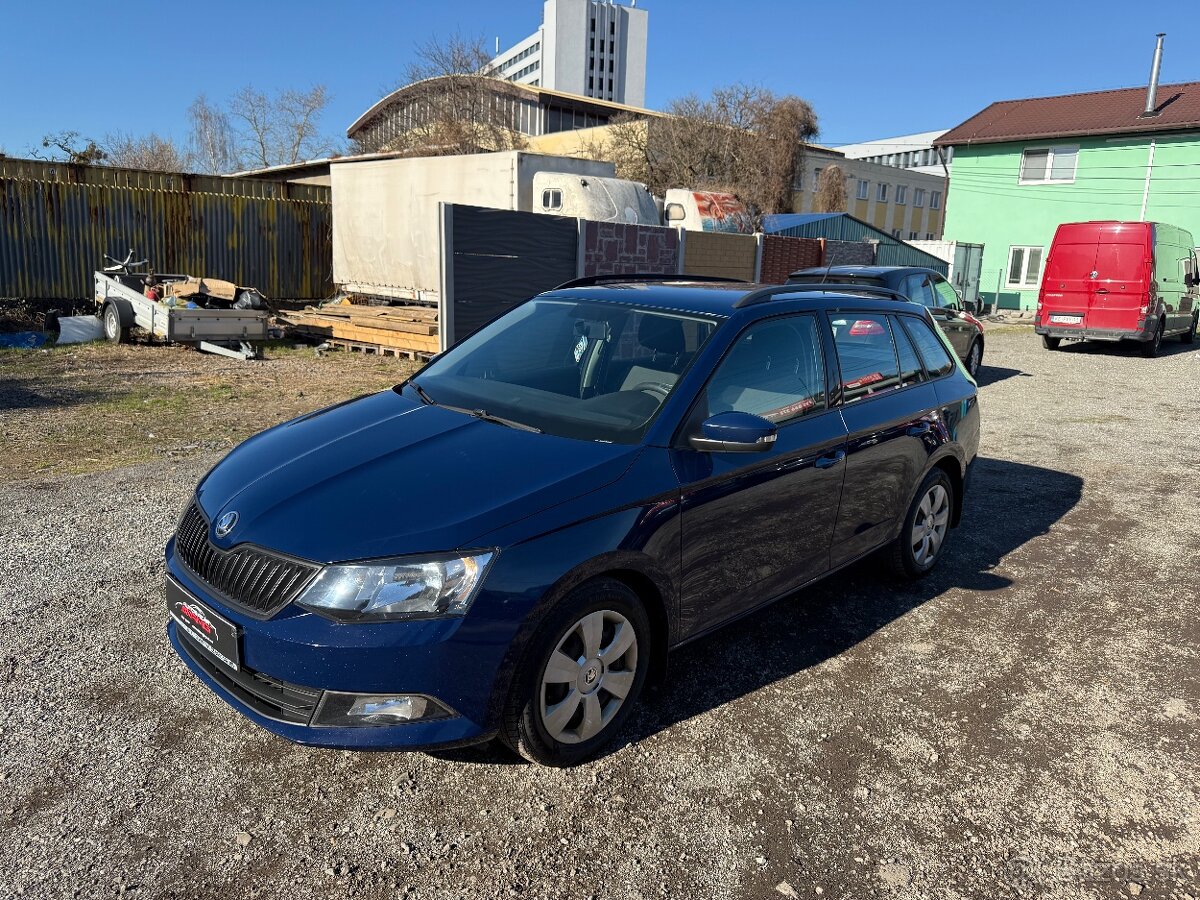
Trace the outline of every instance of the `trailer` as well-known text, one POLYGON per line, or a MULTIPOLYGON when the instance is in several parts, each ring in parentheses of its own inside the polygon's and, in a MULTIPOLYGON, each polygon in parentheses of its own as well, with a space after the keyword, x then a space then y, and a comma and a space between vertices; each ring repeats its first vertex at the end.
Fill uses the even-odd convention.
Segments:
POLYGON ((254 359, 259 353, 255 343, 267 340, 268 313, 265 309, 243 308, 205 308, 194 302, 172 304, 146 295, 149 280, 169 291, 172 284, 200 282, 188 275, 156 274, 138 270, 148 265, 148 261, 132 262, 132 252, 122 262, 106 256, 114 264, 94 273, 96 313, 102 320, 106 339, 115 342, 128 342, 131 328, 136 326, 168 341, 193 345, 200 350, 242 360, 254 359))

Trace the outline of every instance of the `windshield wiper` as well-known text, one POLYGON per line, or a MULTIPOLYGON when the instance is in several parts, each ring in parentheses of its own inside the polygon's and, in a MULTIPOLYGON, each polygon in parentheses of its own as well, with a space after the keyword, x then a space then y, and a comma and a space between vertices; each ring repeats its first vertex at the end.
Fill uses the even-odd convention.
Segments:
POLYGON ((474 418, 499 424, 518 430, 542 434, 542 429, 520 422, 494 415, 483 409, 469 409, 442 404, 438 404, 441 408, 468 415, 474 418))
POLYGON ((414 390, 425 404, 430 405, 437 405, 435 401, 429 396, 421 386, 414 381, 409 381, 408 383, 414 390))

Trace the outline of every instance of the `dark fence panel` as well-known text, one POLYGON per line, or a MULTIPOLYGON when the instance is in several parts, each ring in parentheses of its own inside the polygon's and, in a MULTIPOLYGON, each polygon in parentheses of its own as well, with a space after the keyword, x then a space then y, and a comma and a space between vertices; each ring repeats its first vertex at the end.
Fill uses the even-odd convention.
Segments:
POLYGON ((451 332, 447 337, 447 344, 455 343, 487 321, 530 297, 577 277, 578 224, 575 218, 457 205, 449 207, 452 218, 451 258, 447 262, 452 265, 451 332))
POLYGON ((786 282, 789 275, 796 270, 820 265, 822 258, 821 242, 815 239, 803 238, 793 238, 775 235, 764 235, 762 239, 762 254, 759 281, 766 284, 781 284, 786 282))
POLYGON ((678 271, 679 253, 679 240, 677 230, 671 228, 610 222, 583 221, 583 274, 588 275, 607 275, 636 273, 659 274, 671 274, 678 271))
POLYGON ((846 241, 833 239, 825 241, 825 253, 822 265, 832 266, 843 265, 874 265, 876 261, 876 244, 865 241, 846 241))
POLYGON ((214 277, 256 287, 269 297, 284 299, 317 299, 332 293, 331 210, 327 189, 309 187, 291 192, 288 185, 269 185, 232 179, 133 172, 129 170, 96 171, 103 168, 8 162, 0 171, 0 296, 46 299, 83 299, 93 295, 92 272, 104 265, 104 253, 122 257, 131 248, 137 258, 148 258, 155 271, 214 277))

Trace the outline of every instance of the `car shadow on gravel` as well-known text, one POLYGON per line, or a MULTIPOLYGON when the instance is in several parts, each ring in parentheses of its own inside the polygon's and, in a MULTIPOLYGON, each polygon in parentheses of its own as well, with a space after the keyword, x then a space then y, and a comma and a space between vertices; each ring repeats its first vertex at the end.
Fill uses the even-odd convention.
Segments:
POLYGON ((1003 381, 1013 377, 1032 377, 1030 374, 1017 369, 988 365, 982 365, 975 378, 978 387, 983 387, 1003 381))
MULTIPOLYGON (((1069 473, 998 459, 977 459, 960 526, 952 534, 944 557, 932 573, 918 582, 897 582, 888 576, 880 559, 868 558, 810 587, 672 653, 665 683, 648 691, 608 751, 645 738, 840 655, 893 621, 955 589, 979 592, 997 591, 1013 584, 994 570, 1004 557, 1046 532, 1081 500, 1083 479, 1069 473)), ((501 764, 517 762, 517 758, 496 743, 441 752, 436 755, 459 762, 501 764)))
MULTIPOLYGON (((1096 355, 1107 355, 1121 357, 1142 357, 1140 343, 1133 341, 1064 341, 1055 352, 1067 354, 1096 355)), ((1175 337, 1163 338, 1158 351, 1158 358, 1175 356, 1200 350, 1200 340, 1190 344, 1184 343, 1175 337)))

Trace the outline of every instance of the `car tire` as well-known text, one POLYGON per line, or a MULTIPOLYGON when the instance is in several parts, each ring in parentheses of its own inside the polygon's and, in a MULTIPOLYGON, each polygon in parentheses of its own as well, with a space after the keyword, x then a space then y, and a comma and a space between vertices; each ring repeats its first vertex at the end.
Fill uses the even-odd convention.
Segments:
POLYGON ((1058 337, 1044 336, 1043 334, 1042 339, 1043 347, 1048 350, 1058 350, 1062 339, 1058 337))
POLYGON ((966 371, 974 378, 976 378, 982 366, 983 350, 981 341, 977 339, 972 344, 968 352, 965 363, 966 371))
POLYGON ((1153 358, 1157 356, 1161 345, 1162 337, 1165 326, 1165 322, 1161 319, 1157 324, 1153 338, 1141 342, 1140 347, 1141 354, 1147 358, 1153 358))
POLYGON ((611 741, 635 705, 648 673, 652 643, 649 619, 639 597, 626 585, 612 578, 599 578, 574 589, 550 612, 527 647, 507 699, 499 735, 505 744, 526 759, 545 766, 570 767, 593 757, 611 741))
POLYGON ((1194 314, 1191 321, 1189 329, 1180 336, 1181 343, 1190 344, 1194 343, 1197 331, 1198 323, 1198 315, 1194 314))
POLYGON ((935 467, 924 478, 906 514, 900 534, 892 544, 889 551, 889 566, 896 576, 906 579, 916 579, 924 576, 934 568, 944 551, 952 522, 955 499, 953 486, 948 475, 939 467, 935 467))
POLYGON ((121 312, 115 303, 109 302, 104 307, 102 313, 102 324, 105 337, 112 343, 128 343, 130 329, 123 325, 121 319, 121 312))

